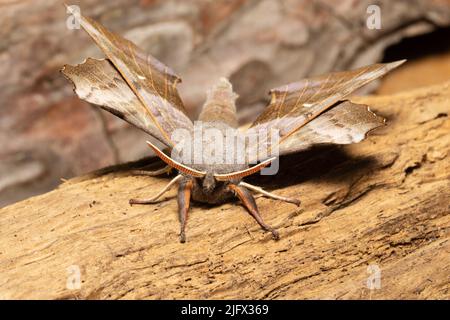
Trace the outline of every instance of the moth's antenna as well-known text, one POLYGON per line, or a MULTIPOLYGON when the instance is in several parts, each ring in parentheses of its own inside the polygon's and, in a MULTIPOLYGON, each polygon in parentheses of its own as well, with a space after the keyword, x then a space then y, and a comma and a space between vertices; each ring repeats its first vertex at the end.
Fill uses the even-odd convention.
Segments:
POLYGON ((162 160, 168 165, 178 170, 179 171, 194 177, 200 178, 205 176, 206 172, 203 171, 199 171, 192 168, 190 168, 174 160, 161 151, 161 150, 149 141, 146 141, 148 145, 152 148, 158 157, 162 160))
POLYGON ((227 181, 239 178, 243 178, 259 171, 270 164, 270 163, 276 159, 276 157, 274 157, 259 163, 259 164, 244 170, 234 172, 225 174, 214 174, 215 179, 219 181, 227 181))

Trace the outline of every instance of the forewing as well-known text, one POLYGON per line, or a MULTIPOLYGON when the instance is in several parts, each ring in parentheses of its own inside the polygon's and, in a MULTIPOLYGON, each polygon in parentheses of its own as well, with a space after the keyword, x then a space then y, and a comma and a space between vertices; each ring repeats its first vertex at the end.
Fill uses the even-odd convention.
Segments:
POLYGON ((85 62, 76 66, 66 65, 61 71, 74 85, 74 91, 80 98, 97 105, 130 123, 146 132, 163 143, 169 146, 169 143, 154 124, 153 120, 148 111, 139 100, 120 74, 110 62, 106 59, 100 60, 89 58, 85 62))
POLYGON ((349 71, 331 73, 306 79, 271 90, 272 99, 268 106, 247 131, 248 136, 258 136, 258 144, 249 145, 248 150, 250 161, 254 161, 254 155, 258 154, 258 160, 269 157, 273 148, 272 144, 273 140, 269 134, 270 130, 277 130, 279 137, 277 143, 280 147, 292 135, 318 116, 356 90, 366 84, 378 78, 404 62, 405 60, 384 64, 375 64, 349 71))
POLYGON ((116 34, 111 32, 97 22, 87 17, 80 16, 80 24, 92 38, 119 72, 130 88, 148 111, 149 115, 152 119, 154 124, 161 132, 165 139, 173 144, 170 137, 173 131, 177 129, 183 129, 192 130, 193 125, 191 121, 187 116, 183 105, 175 85, 180 82, 180 78, 169 68, 150 55, 146 54, 130 41, 116 34))

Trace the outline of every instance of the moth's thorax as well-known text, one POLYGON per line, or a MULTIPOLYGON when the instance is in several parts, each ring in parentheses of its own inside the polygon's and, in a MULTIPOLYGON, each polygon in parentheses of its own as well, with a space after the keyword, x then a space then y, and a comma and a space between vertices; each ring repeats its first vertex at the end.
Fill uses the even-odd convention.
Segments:
POLYGON ((211 175, 215 174, 224 174, 239 171, 248 168, 246 161, 245 146, 245 139, 238 129, 232 127, 222 122, 196 122, 195 128, 192 135, 182 142, 183 148, 188 151, 188 157, 183 156, 179 157, 180 162, 190 167, 200 171, 204 171, 211 175))
POLYGON ((202 178, 196 178, 183 173, 186 179, 193 180, 192 198, 197 201, 214 204, 221 203, 232 197, 232 193, 227 187, 230 182, 236 184, 240 181, 236 179, 228 181, 219 181, 215 179, 214 174, 224 174, 231 173, 247 169, 248 165, 245 160, 245 151, 244 138, 238 130, 221 121, 205 122, 199 121, 194 124, 194 130, 191 135, 184 138, 180 143, 181 148, 177 150, 178 153, 172 155, 176 160, 189 167, 207 174, 202 178))

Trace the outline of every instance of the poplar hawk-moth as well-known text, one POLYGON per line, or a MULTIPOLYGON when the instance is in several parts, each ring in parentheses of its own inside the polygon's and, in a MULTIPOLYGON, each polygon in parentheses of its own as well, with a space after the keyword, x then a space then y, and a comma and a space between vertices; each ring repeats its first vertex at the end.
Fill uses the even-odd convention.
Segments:
POLYGON ((235 103, 237 96, 228 80, 223 77, 207 94, 207 99, 197 120, 202 126, 198 129, 188 116, 176 86, 181 80, 171 69, 121 36, 111 32, 94 20, 80 15, 80 24, 107 57, 101 60, 89 58, 77 66, 65 65, 61 72, 74 83, 74 90, 80 98, 99 106, 142 130, 161 143, 165 148, 160 148, 151 142, 147 142, 156 154, 167 166, 161 170, 147 171, 148 175, 162 174, 173 168, 178 173, 159 194, 147 199, 131 199, 129 204, 145 204, 154 203, 174 185, 178 184, 178 203, 181 226, 180 241, 185 242, 185 230, 191 200, 215 204, 222 203, 236 196, 263 229, 271 232, 275 239, 279 238, 278 232, 262 220, 251 190, 271 198, 300 205, 299 200, 270 193, 257 186, 244 182, 244 177, 266 169, 276 157, 304 150, 316 144, 347 144, 359 142, 366 138, 368 132, 384 125, 384 119, 371 112, 367 105, 351 103, 347 97, 359 88, 402 64, 405 60, 383 64, 375 64, 344 72, 336 72, 310 78, 272 89, 270 103, 249 128, 245 132, 239 131, 235 103), (211 146, 232 135, 236 145, 244 146, 240 154, 242 161, 225 161, 225 155, 232 154, 234 144, 225 144, 221 157, 216 149, 213 154, 215 161, 207 161, 212 157, 211 146), (200 129, 200 141, 191 138, 200 129), (219 137, 206 133, 211 129, 215 129, 219 137), (197 162, 186 156, 188 149, 197 162), (271 138, 275 131, 275 139, 271 138))

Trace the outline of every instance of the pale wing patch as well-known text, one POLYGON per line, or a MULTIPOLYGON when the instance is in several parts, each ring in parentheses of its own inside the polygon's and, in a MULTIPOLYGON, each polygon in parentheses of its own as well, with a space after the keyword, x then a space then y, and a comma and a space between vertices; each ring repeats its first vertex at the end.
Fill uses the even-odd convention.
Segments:
POLYGON ((347 144, 356 143, 364 140, 368 133, 376 128, 384 125, 384 119, 376 115, 370 111, 367 105, 351 103, 350 101, 345 101, 340 103, 305 125, 305 126, 285 140, 279 147, 279 151, 280 155, 286 154, 303 150, 317 144, 333 143, 334 144, 347 144))

